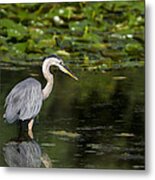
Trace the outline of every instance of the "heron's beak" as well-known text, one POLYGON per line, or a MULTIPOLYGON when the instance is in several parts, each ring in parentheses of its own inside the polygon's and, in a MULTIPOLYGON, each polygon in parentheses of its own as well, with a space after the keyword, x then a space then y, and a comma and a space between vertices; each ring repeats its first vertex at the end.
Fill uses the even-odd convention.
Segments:
POLYGON ((60 70, 65 73, 69 75, 71 77, 76 80, 78 80, 78 78, 72 74, 68 68, 64 65, 63 66, 59 66, 60 70))

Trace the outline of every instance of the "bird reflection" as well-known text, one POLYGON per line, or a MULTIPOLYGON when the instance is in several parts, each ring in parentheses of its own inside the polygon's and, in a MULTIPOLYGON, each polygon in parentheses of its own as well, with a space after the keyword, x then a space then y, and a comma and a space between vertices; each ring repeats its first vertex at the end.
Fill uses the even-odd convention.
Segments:
POLYGON ((48 168, 52 167, 51 159, 49 158, 48 154, 42 152, 40 145, 33 139, 32 139, 29 137, 17 137, 19 138, 15 138, 6 143, 3 148, 3 153, 5 161, 9 167, 27 167, 36 168, 43 167, 48 168))
POLYGON ((41 167, 41 149, 39 145, 36 141, 32 140, 33 141, 24 141, 20 142, 12 141, 8 142, 3 149, 4 150, 4 154, 5 162, 9 165, 7 166, 14 167, 33 167, 37 168, 41 167))

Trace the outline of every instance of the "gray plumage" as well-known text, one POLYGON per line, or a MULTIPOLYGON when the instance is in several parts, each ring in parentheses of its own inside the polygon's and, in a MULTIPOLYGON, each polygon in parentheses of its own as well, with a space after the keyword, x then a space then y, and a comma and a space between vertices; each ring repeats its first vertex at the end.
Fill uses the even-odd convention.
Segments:
POLYGON ((43 99, 42 91, 40 82, 36 80, 33 78, 28 78, 24 80, 16 85, 11 91, 7 97, 5 102, 6 110, 6 111, 4 116, 9 123, 12 123, 18 119, 22 120, 22 121, 34 118, 39 112, 41 108, 43 99))
POLYGON ((24 141, 20 143, 18 142, 13 141, 6 144, 5 145, 3 148, 4 155, 5 161, 8 165, 8 166, 13 167, 28 167, 37 168, 41 167, 41 156, 42 154, 41 149, 39 145, 36 141, 32 140, 34 141, 24 141))

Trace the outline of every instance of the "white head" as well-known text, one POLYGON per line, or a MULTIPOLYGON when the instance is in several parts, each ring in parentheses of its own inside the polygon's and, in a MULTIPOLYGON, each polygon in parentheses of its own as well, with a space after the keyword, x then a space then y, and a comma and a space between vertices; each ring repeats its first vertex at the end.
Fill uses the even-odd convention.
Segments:
POLYGON ((77 80, 79 79, 70 72, 70 71, 65 65, 62 59, 56 55, 52 55, 50 56, 49 56, 44 59, 43 66, 43 71, 44 73, 48 71, 47 70, 51 67, 49 66, 56 66, 63 72, 67 74, 76 80, 77 80))

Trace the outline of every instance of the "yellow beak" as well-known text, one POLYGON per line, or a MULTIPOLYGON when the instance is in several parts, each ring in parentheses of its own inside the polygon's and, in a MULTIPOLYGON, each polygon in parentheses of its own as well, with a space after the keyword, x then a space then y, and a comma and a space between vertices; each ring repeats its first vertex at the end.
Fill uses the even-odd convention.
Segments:
POLYGON ((61 71, 67 74, 71 77, 76 80, 78 80, 78 78, 71 73, 69 69, 65 66, 61 66, 59 67, 61 71))

